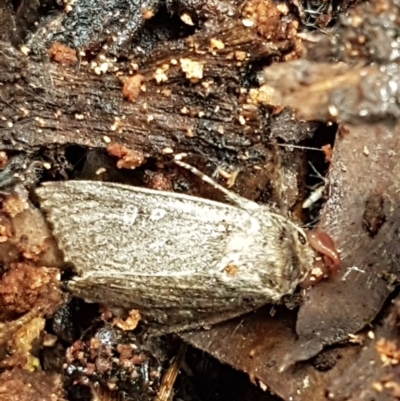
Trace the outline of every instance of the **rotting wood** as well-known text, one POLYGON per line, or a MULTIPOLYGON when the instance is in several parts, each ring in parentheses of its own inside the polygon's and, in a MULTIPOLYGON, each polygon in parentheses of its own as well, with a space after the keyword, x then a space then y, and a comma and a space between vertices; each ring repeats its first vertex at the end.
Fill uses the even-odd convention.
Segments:
POLYGON ((226 159, 233 161, 248 159, 256 161, 265 161, 266 150, 264 133, 266 125, 265 113, 255 104, 250 103, 247 96, 248 91, 241 86, 242 75, 252 60, 277 56, 289 50, 293 44, 286 40, 278 45, 265 42, 254 30, 244 27, 241 21, 229 21, 218 26, 219 32, 202 32, 190 38, 172 43, 168 49, 157 49, 143 64, 139 71, 144 77, 144 82, 135 101, 129 102, 122 97, 122 85, 123 77, 117 78, 114 73, 96 77, 85 65, 65 67, 47 61, 35 62, 4 41, 0 43, 1 130, 0 149, 32 151, 42 147, 54 147, 72 144, 91 147, 103 148, 111 141, 151 156, 159 155, 169 149, 174 151, 201 154, 212 160, 226 159), (199 84, 191 83, 182 65, 182 59, 204 65, 203 78, 199 84), (224 38, 225 47, 220 53, 209 49, 210 39, 219 35, 224 38), (156 83, 155 74, 162 67, 167 68, 167 82, 156 83), (240 62, 233 50, 239 49, 250 57, 240 62))

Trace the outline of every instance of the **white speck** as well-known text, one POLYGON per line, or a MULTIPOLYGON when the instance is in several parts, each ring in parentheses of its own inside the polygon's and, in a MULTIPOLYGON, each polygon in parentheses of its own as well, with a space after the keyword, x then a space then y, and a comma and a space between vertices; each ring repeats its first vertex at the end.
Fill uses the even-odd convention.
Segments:
POLYGON ((181 15, 180 18, 184 23, 190 26, 194 26, 194 23, 190 15, 186 13, 185 13, 181 15))
POLYGON ((26 56, 30 53, 31 49, 26 46, 21 46, 20 49, 21 52, 26 56))
POLYGON ((166 213, 166 210, 164 209, 156 209, 151 212, 150 219, 151 220, 156 221, 154 220, 159 220, 165 217, 166 213))
POLYGON ((97 170, 96 170, 95 174, 98 175, 100 175, 106 172, 106 169, 103 167, 101 167, 97 170))
POLYGON ((259 382, 259 386, 264 392, 267 391, 268 387, 265 383, 260 380, 257 382, 259 382))
POLYGON ((244 19, 243 18, 242 23, 245 27, 250 27, 254 26, 254 21, 250 19, 244 19))
POLYGON ((333 105, 329 105, 328 110, 330 114, 332 117, 336 117, 338 116, 338 112, 337 108, 333 105))
POLYGON ((169 147, 167 147, 163 149, 162 152, 164 154, 171 154, 173 153, 173 149, 169 147))
POLYGON ((390 80, 389 83, 388 82, 390 88, 392 92, 393 93, 397 92, 398 85, 397 84, 395 80, 390 80))

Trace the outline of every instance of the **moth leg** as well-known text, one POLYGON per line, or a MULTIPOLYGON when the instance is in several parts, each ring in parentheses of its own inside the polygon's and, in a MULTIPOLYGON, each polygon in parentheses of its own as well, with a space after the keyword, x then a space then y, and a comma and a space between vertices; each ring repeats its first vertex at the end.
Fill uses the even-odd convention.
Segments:
POLYGON ((195 175, 202 179, 203 181, 208 183, 214 188, 218 190, 224 194, 228 200, 237 206, 245 210, 256 210, 261 207, 256 203, 240 196, 230 191, 222 186, 193 166, 180 160, 181 155, 177 155, 174 160, 176 164, 190 171, 195 175))

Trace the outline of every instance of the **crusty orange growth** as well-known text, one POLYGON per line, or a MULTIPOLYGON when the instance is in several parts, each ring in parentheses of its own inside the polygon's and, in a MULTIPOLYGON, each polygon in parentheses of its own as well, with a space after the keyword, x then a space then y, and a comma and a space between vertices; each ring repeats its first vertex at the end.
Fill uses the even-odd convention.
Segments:
POLYGON ((128 101, 133 102, 136 100, 140 93, 141 87, 144 80, 144 76, 140 74, 137 74, 133 76, 126 79, 123 85, 122 92, 124 96, 128 101))
POLYGON ((51 59, 56 62, 64 66, 69 66, 76 63, 77 59, 76 55, 76 51, 67 46, 64 45, 58 42, 54 42, 51 46, 48 51, 48 54, 51 59))

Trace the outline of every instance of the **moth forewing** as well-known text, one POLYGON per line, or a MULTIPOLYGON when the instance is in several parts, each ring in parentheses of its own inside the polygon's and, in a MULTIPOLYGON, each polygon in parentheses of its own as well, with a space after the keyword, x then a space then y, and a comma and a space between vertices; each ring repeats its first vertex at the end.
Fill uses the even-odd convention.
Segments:
POLYGON ((312 255, 301 241, 293 223, 268 211, 267 207, 251 207, 250 211, 239 207, 180 194, 158 191, 111 183, 84 181, 70 181, 45 184, 36 190, 41 206, 53 228, 53 232, 66 261, 74 266, 78 276, 68 284, 72 293, 89 301, 106 303, 127 308, 138 308, 149 319, 162 323, 187 323, 214 319, 217 314, 224 319, 270 302, 277 302, 283 295, 293 292, 296 286, 312 266, 312 255))

